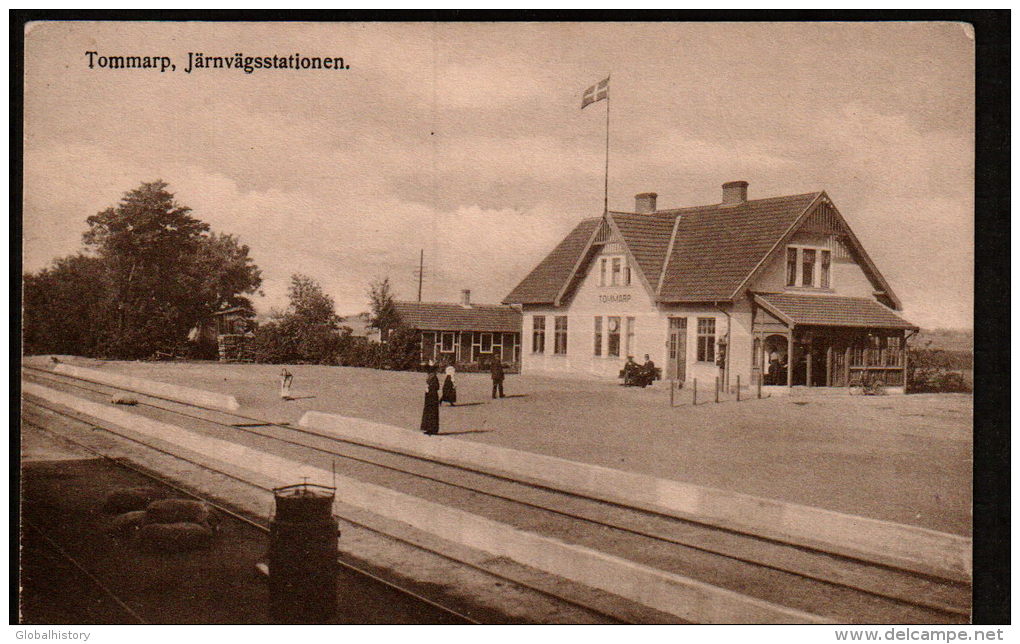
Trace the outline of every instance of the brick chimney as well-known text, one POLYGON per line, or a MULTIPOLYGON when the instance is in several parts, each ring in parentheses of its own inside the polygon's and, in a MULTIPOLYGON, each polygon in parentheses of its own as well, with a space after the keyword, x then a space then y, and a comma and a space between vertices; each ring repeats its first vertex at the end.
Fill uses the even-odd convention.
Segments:
POLYGON ((471 289, 461 289, 461 299, 460 304, 462 307, 469 308, 471 307, 470 297, 471 289))
POLYGON ((644 193, 640 193, 635 196, 635 211, 638 213, 645 214, 654 213, 656 210, 657 193, 651 192, 644 193))
POLYGON ((747 201, 747 194, 748 182, 744 181, 733 181, 722 184, 722 205, 737 205, 747 201))

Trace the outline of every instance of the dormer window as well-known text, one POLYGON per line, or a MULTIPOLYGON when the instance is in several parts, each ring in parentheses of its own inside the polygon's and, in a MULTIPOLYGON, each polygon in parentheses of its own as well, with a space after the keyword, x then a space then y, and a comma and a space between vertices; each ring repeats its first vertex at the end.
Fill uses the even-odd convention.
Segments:
POLYGON ((790 246, 787 249, 786 274, 786 286, 791 287, 814 288, 829 289, 831 281, 831 250, 824 248, 814 247, 790 246))
POLYGON ((600 257, 599 274, 599 286, 629 286, 631 283, 631 270, 625 258, 621 256, 600 257))

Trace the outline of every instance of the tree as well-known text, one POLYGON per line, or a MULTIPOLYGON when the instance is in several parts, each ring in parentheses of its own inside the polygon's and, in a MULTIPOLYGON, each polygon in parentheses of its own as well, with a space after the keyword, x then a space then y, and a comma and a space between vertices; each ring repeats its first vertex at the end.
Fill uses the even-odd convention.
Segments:
POLYGON ((384 339, 387 335, 387 331, 400 326, 401 320, 395 305, 388 277, 372 282, 369 289, 370 307, 369 326, 380 330, 384 339))
POLYGON ((284 312, 274 312, 271 322, 260 327, 255 335, 254 350, 257 361, 277 363, 333 363, 345 337, 339 330, 343 318, 335 314, 334 300, 324 293, 317 281, 303 274, 294 273, 288 288, 289 304, 284 312))
POLYGON ((110 325, 110 291, 105 266, 99 258, 79 254, 53 261, 52 265, 36 273, 24 275, 23 304, 23 352, 27 354, 43 353, 97 355, 104 345, 106 330, 110 325))
POLYGON ((202 289, 201 300, 208 309, 202 313, 207 315, 226 308, 241 307, 248 311, 250 315, 254 316, 254 307, 248 295, 255 293, 262 294, 258 289, 261 284, 261 272, 249 256, 249 246, 242 244, 234 235, 213 233, 203 239, 198 247, 191 266, 195 273, 192 277, 195 286, 202 289))
POLYGON ((210 233, 209 225, 191 216, 191 209, 177 203, 163 181, 147 183, 125 194, 119 204, 87 218, 83 239, 88 255, 58 261, 51 270, 25 276, 25 299, 32 304, 25 318, 26 349, 51 352, 58 346, 71 353, 132 359, 149 357, 158 351, 176 352, 186 345, 188 332, 220 308, 238 305, 252 307, 245 295, 255 293, 261 284, 261 274, 248 255, 249 249, 232 236, 210 233), (79 307, 77 299, 99 304, 58 328, 51 320, 79 307), (77 292, 53 286, 54 271, 76 285, 77 292), (82 328, 91 329, 82 336, 82 328))
POLYGON ((290 302, 287 313, 296 317, 304 323, 311 325, 318 324, 325 325, 330 328, 337 329, 342 319, 335 312, 334 300, 323 292, 321 286, 313 279, 300 273, 296 273, 291 276, 291 282, 288 288, 288 294, 290 302))

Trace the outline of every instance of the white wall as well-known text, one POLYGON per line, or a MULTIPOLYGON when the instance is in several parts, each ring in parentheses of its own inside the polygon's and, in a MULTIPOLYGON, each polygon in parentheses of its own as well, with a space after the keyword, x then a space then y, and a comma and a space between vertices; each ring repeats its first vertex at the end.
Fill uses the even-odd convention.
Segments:
MULTIPOLYGON (((668 358, 668 317, 687 317, 686 380, 699 379, 699 389, 712 387, 716 376, 726 377, 714 362, 697 363, 697 318, 710 317, 716 319, 716 343, 729 332, 729 364, 728 385, 735 388, 737 374, 744 388, 752 385, 753 347, 751 303, 745 298, 724 307, 726 313, 712 305, 657 306, 641 282, 635 267, 631 286, 599 287, 599 254, 590 264, 585 278, 571 299, 558 309, 524 307, 522 350, 522 369, 526 373, 560 374, 575 377, 616 378, 626 358, 625 337, 627 316, 635 317, 635 341, 630 353, 641 363, 646 352, 662 369, 665 378, 668 358), (606 356, 608 316, 621 316, 621 354, 619 358, 606 356), (558 315, 568 315, 568 350, 565 356, 554 355, 554 317, 558 315), (546 349, 544 355, 532 352, 533 315, 546 315, 546 349), (601 358, 593 355, 594 316, 603 316, 603 345, 601 358)), ((750 287, 752 291, 813 293, 872 298, 874 288, 861 268, 849 258, 839 259, 835 239, 822 235, 797 234, 792 243, 826 247, 833 250, 830 278, 831 290, 787 288, 785 284, 785 250, 771 261, 761 275, 750 287)))
MULTIPOLYGON (((728 320, 727 315, 711 305, 657 307, 634 269, 632 284, 628 286, 599 286, 599 254, 590 264, 587 274, 569 302, 557 309, 550 307, 524 307, 522 351, 522 368, 525 373, 616 379, 628 355, 626 345, 626 317, 635 318, 635 337, 630 352, 640 364, 646 352, 665 375, 668 356, 668 317, 687 317, 686 370, 688 380, 698 378, 700 387, 712 383, 720 371, 714 362, 697 363, 697 319, 702 316, 716 319, 716 342, 727 334, 728 320), (558 315, 568 315, 568 344, 566 356, 554 355, 554 317, 558 315), (607 357, 608 316, 619 316, 621 320, 621 356, 607 357), (535 315, 544 315, 546 319, 545 353, 533 353, 533 320, 535 315), (603 327, 602 356, 593 356, 594 316, 601 316, 603 327)), ((750 372, 750 308, 743 312, 748 340, 735 339, 737 350, 746 353, 748 377, 750 372)))
POLYGON ((751 291, 811 293, 820 294, 829 293, 844 296, 873 299, 875 288, 859 265, 850 258, 840 259, 836 240, 826 236, 798 234, 793 237, 792 244, 802 244, 829 248, 833 253, 830 276, 830 289, 826 291, 818 289, 786 287, 786 255, 784 249, 768 264, 761 274, 750 287, 751 291))
MULTIPOLYGON (((629 353, 640 363, 647 352, 658 365, 663 364, 665 353, 665 323, 640 279, 636 267, 632 267, 632 283, 628 286, 599 286, 599 253, 591 262, 586 275, 569 302, 557 309, 526 306, 524 310, 522 353, 522 368, 525 373, 565 374, 610 379, 616 378, 628 355, 626 344, 626 317, 634 317, 634 341, 629 353), (568 338, 566 355, 554 355, 555 329, 554 318, 558 315, 568 315, 568 338), (621 317, 620 357, 607 357, 609 315, 621 317), (545 354, 532 353, 533 321, 535 315, 546 315, 545 354), (594 316, 602 316, 603 335, 601 356, 594 356, 594 316)), ((610 256, 619 256, 614 253, 605 253, 610 256)))

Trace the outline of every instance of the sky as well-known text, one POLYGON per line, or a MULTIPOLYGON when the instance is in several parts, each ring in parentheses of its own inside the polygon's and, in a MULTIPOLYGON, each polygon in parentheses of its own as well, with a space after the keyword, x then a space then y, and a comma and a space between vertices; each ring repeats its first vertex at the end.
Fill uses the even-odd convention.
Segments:
POLYGON ((466 287, 478 303, 498 303, 579 220, 602 213, 605 154, 605 101, 580 110, 582 91, 611 73, 609 209, 633 211, 635 193, 657 191, 659 209, 718 203, 724 181, 747 180, 750 199, 826 190, 901 299, 905 318, 923 327, 972 328, 974 236, 974 39, 969 26, 957 23, 225 23, 30 23, 25 42, 24 271, 34 271, 79 250, 86 217, 116 204, 126 191, 161 178, 196 217, 248 244, 265 281, 254 303, 261 314, 285 306, 288 277, 297 271, 317 279, 345 316, 367 310, 369 282, 388 276, 399 299, 416 299, 419 250, 425 254, 424 301, 455 301, 466 287), (200 69, 185 74, 189 54, 344 57, 344 71, 200 69), (90 69, 86 50, 108 55, 170 56, 177 71, 90 69))

